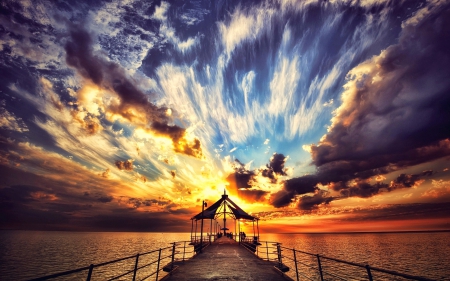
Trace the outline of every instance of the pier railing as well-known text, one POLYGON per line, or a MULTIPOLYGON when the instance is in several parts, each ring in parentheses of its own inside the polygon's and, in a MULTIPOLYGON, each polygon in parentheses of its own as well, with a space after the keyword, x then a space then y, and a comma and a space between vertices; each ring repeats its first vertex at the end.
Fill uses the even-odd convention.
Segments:
POLYGON ((189 241, 172 242, 170 246, 138 254, 96 264, 92 264, 82 267, 41 277, 29 280, 30 281, 40 281, 58 278, 57 280, 84 280, 88 281, 95 280, 119 280, 125 277, 129 280, 159 280, 162 278, 161 271, 169 272, 176 267, 175 262, 191 258, 195 255, 195 251, 189 247, 193 242, 189 241))
POLYGON ((263 241, 259 241, 259 245, 256 250, 255 254, 262 259, 274 262, 276 267, 285 274, 288 270, 293 270, 287 275, 296 281, 303 280, 326 281, 365 280, 405 280, 434 281, 424 277, 411 275, 368 265, 368 264, 357 263, 317 254, 310 253, 282 246, 280 242, 263 241))

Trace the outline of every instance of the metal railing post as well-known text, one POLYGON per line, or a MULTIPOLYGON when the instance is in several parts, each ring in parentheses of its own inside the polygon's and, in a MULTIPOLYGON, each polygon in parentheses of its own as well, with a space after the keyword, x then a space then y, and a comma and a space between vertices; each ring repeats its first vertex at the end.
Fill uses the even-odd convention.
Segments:
POLYGON ((172 249, 172 257, 171 266, 171 270, 173 270, 173 266, 175 254, 175 250, 176 244, 174 241, 172 249))
POLYGON ((293 254, 295 266, 296 274, 296 280, 299 281, 298 268, 296 256, 296 251, 293 247, 293 254))
POLYGON ((139 252, 136 256, 136 258, 134 270, 133 279, 131 280, 135 281, 136 279, 137 268, 138 266, 139 252))
POLYGON ((155 280, 157 281, 158 279, 159 271, 161 256, 161 249, 160 247, 159 252, 157 266, 156 274, 156 278, 155 280))
POLYGON ((256 250, 255 248, 256 252, 256 256, 259 257, 259 247, 256 246, 256 250))
POLYGON ((319 254, 317 254, 318 266, 319 271, 320 275, 321 281, 324 281, 323 276, 322 268, 319 254))
POLYGON ((182 259, 184 262, 185 258, 185 254, 186 246, 186 241, 184 241, 183 253, 183 257, 182 259))
POLYGON ((91 264, 89 268, 88 275, 86 280, 89 281, 90 281, 92 274, 94 266, 94 264, 91 264))
POLYGON ((368 265, 364 266, 366 267, 367 272, 369 280, 369 281, 373 281, 373 278, 371 273, 370 266, 368 265))
POLYGON ((267 257, 268 262, 269 260, 269 252, 268 243, 266 240, 266 245, 267 257))
POLYGON ((281 270, 282 266, 282 262, 281 249, 280 243, 277 243, 277 247, 278 259, 279 267, 281 270))

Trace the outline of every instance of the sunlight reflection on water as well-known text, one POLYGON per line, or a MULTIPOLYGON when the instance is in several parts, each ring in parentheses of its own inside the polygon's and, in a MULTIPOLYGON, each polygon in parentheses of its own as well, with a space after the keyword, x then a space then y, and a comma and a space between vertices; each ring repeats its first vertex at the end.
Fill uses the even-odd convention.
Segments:
MULTIPOLYGON (((24 280, 99 263, 158 249, 162 247, 170 247, 172 242, 189 240, 190 233, 108 233, 9 231, 0 231, 0 272, 1 280, 24 280)), ((375 233, 353 234, 261 234, 261 241, 279 241, 286 247, 354 262, 440 280, 450 280, 450 256, 450 231, 440 233, 375 233)), ((121 273, 134 268, 135 257, 123 262, 94 269, 92 280, 102 280, 116 272, 121 273)), ((351 280, 360 280, 366 276, 364 271, 323 261, 323 267, 332 270, 337 267, 346 274, 352 276, 351 280)), ((139 258, 139 265, 143 265, 155 259, 157 252, 153 254, 139 258)), ((317 266, 317 257, 302 256, 298 254, 297 258, 317 266)), ((153 272, 156 265, 153 265, 139 272, 138 280, 153 272)), ((86 280, 87 271, 63 280, 86 280)), ((374 280, 397 280, 390 276, 374 273, 374 280)), ((299 265, 300 272, 313 276, 314 272, 299 265)), ((129 275, 119 280, 131 280, 132 275, 129 275)), ((282 254, 291 254, 286 249, 282 254)), ((338 280, 328 276, 327 280, 338 280)), ((166 260, 162 265, 167 264, 170 260, 166 260)), ((171 248, 165 254, 170 255, 171 248)), ((294 274, 292 269, 289 274, 294 274)))
MULTIPOLYGON (((261 234, 261 240, 276 241, 282 242, 282 246, 339 259, 386 269, 413 275, 417 275, 438 280, 450 280, 450 232, 418 232, 416 233, 364 233, 342 234, 261 234)), ((356 270, 352 267, 344 267, 340 264, 323 260, 323 266, 332 268, 339 267, 348 274, 355 275, 363 275, 367 281, 365 269, 356 270)), ((396 280, 391 276, 373 272, 374 280, 396 280)), ((308 258, 313 265, 317 267, 317 257, 308 258)))
MULTIPOLYGON (((12 231, 0 231, 0 272, 1 280, 25 280, 64 271, 96 264, 153 250, 171 246, 170 242, 190 240, 189 233, 139 233, 63 232, 12 231)), ((123 262, 94 269, 92 280, 105 280, 105 274, 117 271, 124 272, 133 268, 136 259, 132 258, 123 262)), ((85 280, 88 271, 67 278, 67 280, 85 280)), ((140 258, 140 265, 149 260, 150 255, 140 258)), ((151 257, 155 259, 157 252, 151 257)), ((123 279, 130 280, 129 276, 123 279)), ((145 274, 146 270, 139 273, 145 274)))

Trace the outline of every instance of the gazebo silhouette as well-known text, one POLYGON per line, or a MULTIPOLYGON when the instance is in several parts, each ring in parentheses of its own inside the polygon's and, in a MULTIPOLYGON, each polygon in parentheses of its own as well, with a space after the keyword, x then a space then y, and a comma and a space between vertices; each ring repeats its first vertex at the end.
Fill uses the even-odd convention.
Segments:
MULTIPOLYGON (((203 219, 210 219, 210 225, 209 242, 211 242, 212 238, 218 238, 216 236, 227 235, 227 217, 234 219, 235 225, 235 229, 234 238, 240 242, 245 239, 245 234, 240 231, 241 227, 240 226, 241 220, 252 221, 253 223, 253 240, 256 244, 259 240, 259 227, 258 218, 250 215, 246 212, 230 199, 224 189, 224 193, 220 199, 205 210, 206 205, 204 200, 202 204, 202 212, 191 218, 192 222, 191 231, 191 240, 192 244, 198 244, 203 245, 203 219), (200 237, 197 237, 197 223, 200 219, 201 223, 200 232, 200 237), (223 220, 223 226, 220 225, 218 221, 219 219, 223 220), (255 231, 255 220, 256 222, 256 227, 257 231, 255 231), (239 229, 239 236, 237 234, 237 229, 239 229), (217 222, 213 225, 213 220, 217 222), (238 228, 236 228, 236 223, 238 223, 238 228), (195 222, 195 229, 194 226, 194 220, 195 222)), ((232 234, 228 237, 233 238, 232 234)))

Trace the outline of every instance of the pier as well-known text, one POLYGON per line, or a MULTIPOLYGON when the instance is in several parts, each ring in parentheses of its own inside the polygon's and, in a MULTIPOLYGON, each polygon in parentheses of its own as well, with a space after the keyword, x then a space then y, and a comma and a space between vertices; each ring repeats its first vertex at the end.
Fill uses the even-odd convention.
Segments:
POLYGON ((234 240, 227 237, 223 236, 203 249, 202 253, 197 255, 193 258, 182 262, 175 262, 173 271, 161 280, 168 281, 186 281, 209 280, 250 280, 282 281, 293 280, 283 276, 281 271, 276 268, 277 263, 266 261, 259 258, 251 252, 234 240))
POLYGON ((224 191, 222 198, 206 209, 206 203, 202 201, 202 209, 200 213, 192 217, 190 240, 174 242, 165 247, 134 255, 70 270, 32 279, 28 281, 41 281, 53 279, 66 280, 122 280, 141 281, 145 280, 166 281, 233 281, 238 280, 242 281, 259 280, 269 281, 296 280, 327 281, 344 280, 402 280, 435 281, 428 278, 371 266, 365 263, 353 262, 285 247, 278 242, 260 240, 258 223, 259 219, 247 213, 232 201, 224 191), (241 221, 252 221, 253 235, 247 236, 241 229, 241 221), (209 231, 203 232, 204 220, 209 221, 209 231), (234 220, 234 230, 230 232, 228 227, 233 227, 233 223, 227 222, 227 218, 234 220), (219 225, 219 220, 223 220, 223 225, 219 225))

